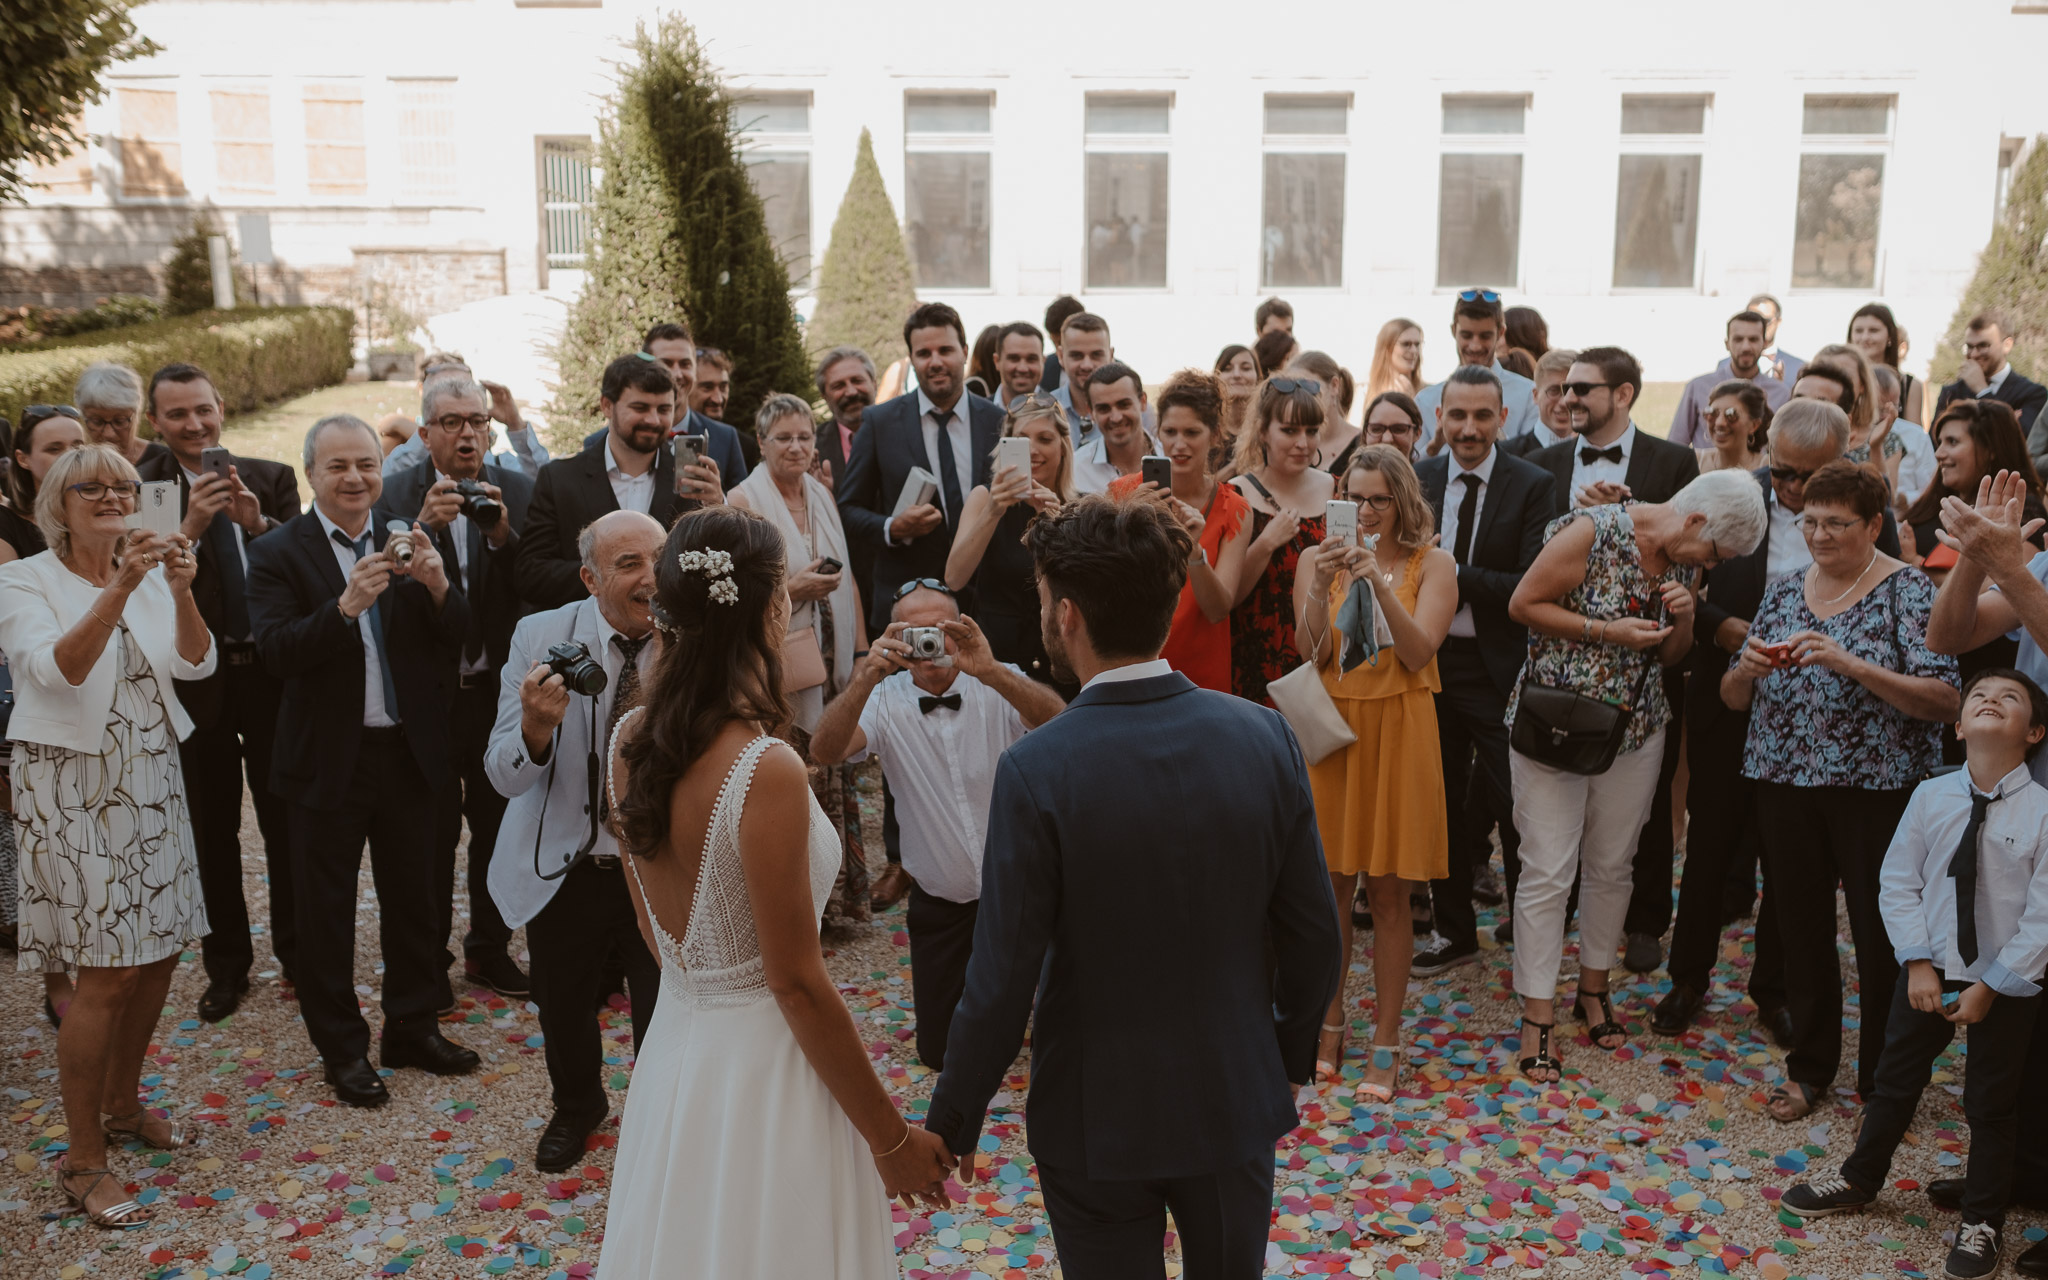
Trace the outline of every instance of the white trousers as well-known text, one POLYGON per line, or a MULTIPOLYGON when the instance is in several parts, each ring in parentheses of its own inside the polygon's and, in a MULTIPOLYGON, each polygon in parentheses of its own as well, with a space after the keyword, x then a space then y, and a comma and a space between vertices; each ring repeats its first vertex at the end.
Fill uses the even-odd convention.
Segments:
POLYGON ((1515 824, 1521 838, 1521 870, 1514 907, 1514 980, 1516 993, 1526 998, 1555 999, 1560 974, 1568 901, 1575 875, 1579 881, 1580 967, 1605 970, 1613 966, 1631 892, 1631 863, 1651 807, 1661 766, 1665 730, 1659 729, 1637 750, 1619 754, 1606 773, 1590 777, 1552 768, 1511 749, 1510 760, 1515 824))

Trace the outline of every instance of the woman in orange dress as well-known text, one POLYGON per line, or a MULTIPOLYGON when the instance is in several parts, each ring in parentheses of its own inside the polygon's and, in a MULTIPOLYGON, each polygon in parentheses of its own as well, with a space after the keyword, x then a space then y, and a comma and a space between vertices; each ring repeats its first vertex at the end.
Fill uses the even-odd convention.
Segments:
MULTIPOLYGON (((1356 1092, 1384 1101, 1391 1098, 1399 1074, 1401 1008, 1410 972, 1413 932, 1407 901, 1416 883, 1446 877, 1448 870, 1447 818, 1434 694, 1440 687, 1435 656, 1450 628, 1457 606, 1456 564, 1449 552, 1431 546, 1434 521, 1411 463, 1396 449, 1377 444, 1357 451, 1344 478, 1342 496, 1355 503, 1361 543, 1377 535, 1376 547, 1367 547, 1333 536, 1302 557, 1295 583, 1296 644, 1302 657, 1320 664, 1325 687, 1358 740, 1308 768, 1319 830, 1338 908, 1345 974, 1349 973, 1353 929, 1349 909, 1358 876, 1364 874, 1373 916, 1374 1037, 1356 1092), (1368 589, 1393 641, 1372 659, 1342 671, 1338 616, 1349 592, 1368 589)), ((1323 1025, 1317 1065, 1318 1081, 1341 1077, 1346 1026, 1341 988, 1323 1025)))
MULTIPOLYGON (((1223 426, 1224 396, 1218 377, 1192 368, 1173 375, 1155 402, 1159 448, 1170 461, 1172 510, 1198 543, 1161 657, 1199 686, 1227 693, 1232 691, 1230 614, 1251 534, 1250 505, 1231 485, 1218 481, 1209 471, 1212 453, 1223 426)), ((1157 489, 1135 474, 1113 480, 1107 491, 1115 497, 1157 489)))

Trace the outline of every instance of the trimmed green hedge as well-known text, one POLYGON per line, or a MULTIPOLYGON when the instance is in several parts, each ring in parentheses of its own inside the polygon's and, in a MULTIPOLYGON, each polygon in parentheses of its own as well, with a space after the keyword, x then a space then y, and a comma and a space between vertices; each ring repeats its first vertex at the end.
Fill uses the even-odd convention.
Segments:
POLYGON ((291 307, 202 312, 179 318, 53 340, 0 353, 0 414, 16 422, 24 405, 39 403, 69 403, 78 375, 90 365, 103 360, 127 364, 147 379, 154 369, 173 362, 191 362, 209 371, 228 413, 247 412, 309 390, 340 383, 353 362, 351 344, 353 316, 347 309, 330 307, 291 307))

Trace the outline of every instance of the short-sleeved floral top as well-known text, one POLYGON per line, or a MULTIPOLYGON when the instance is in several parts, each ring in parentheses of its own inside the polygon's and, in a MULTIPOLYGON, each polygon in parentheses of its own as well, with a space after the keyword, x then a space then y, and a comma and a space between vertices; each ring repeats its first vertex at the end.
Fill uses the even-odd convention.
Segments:
MULTIPOLYGON (((1635 751, 1668 722, 1670 710, 1661 679, 1654 672, 1659 660, 1655 649, 1637 652, 1619 644, 1544 636, 1531 630, 1526 660, 1509 702, 1505 722, 1514 724, 1521 682, 1529 680, 1625 706, 1641 684, 1643 695, 1628 726, 1620 751, 1635 751)), ((1690 567, 1674 564, 1661 577, 1650 578, 1643 569, 1626 503, 1575 510, 1551 522, 1545 532, 1546 542, 1578 519, 1591 519, 1595 531, 1584 581, 1557 602, 1563 607, 1597 621, 1631 617, 1662 618, 1662 584, 1688 581, 1690 567)))
MULTIPOLYGON (((1852 678, 1816 665, 1779 669, 1756 682, 1743 766, 1746 778, 1798 786, 1896 790, 1918 785, 1940 761, 1940 725, 1907 715, 1852 678)), ((1803 573, 1786 574, 1768 587, 1750 631, 1764 642, 1778 642, 1799 631, 1814 630, 1830 636, 1852 655, 1891 671, 1957 682, 1957 659, 1928 650, 1924 636, 1936 589, 1919 569, 1908 567, 1893 573, 1853 606, 1823 621, 1806 606, 1803 573)))

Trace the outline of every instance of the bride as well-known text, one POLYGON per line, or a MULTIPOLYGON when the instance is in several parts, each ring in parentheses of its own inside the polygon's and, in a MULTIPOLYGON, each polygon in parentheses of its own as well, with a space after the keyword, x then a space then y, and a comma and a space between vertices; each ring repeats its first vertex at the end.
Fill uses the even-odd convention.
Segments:
POLYGON ((891 1278, 898 1276, 888 1196, 918 1197, 939 1208, 952 1158, 938 1137, 904 1121, 883 1089, 819 951, 819 921, 841 859, 839 838, 812 798, 804 762, 771 732, 789 717, 779 652, 788 612, 782 537, 764 520, 724 505, 685 514, 666 539, 652 607, 663 641, 642 707, 626 713, 614 735, 609 785, 642 931, 661 960, 664 991, 634 1068, 615 1166, 599 1280, 662 1276, 891 1278))

